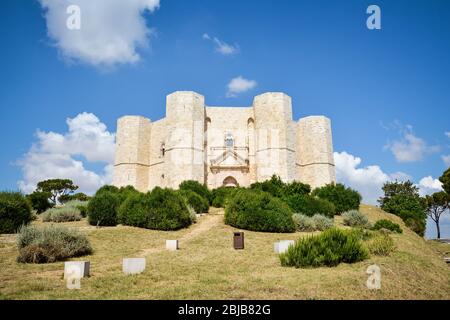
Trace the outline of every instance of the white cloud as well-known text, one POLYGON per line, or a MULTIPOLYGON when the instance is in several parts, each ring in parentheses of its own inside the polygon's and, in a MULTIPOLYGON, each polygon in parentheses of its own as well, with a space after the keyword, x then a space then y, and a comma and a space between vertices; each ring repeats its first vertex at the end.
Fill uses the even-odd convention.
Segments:
POLYGON ((227 97, 236 97, 238 94, 243 93, 252 89, 256 87, 257 86, 257 82, 253 80, 249 80, 242 77, 243 76, 239 76, 235 78, 234 78, 229 82, 228 87, 227 97))
POLYGON ((414 135, 413 131, 411 126, 407 126, 402 129, 402 138, 386 145, 384 149, 389 149, 394 155, 397 161, 402 163, 409 162, 415 162, 423 160, 424 156, 428 154, 438 152, 441 148, 438 146, 429 146, 424 139, 418 137, 414 135))
POLYGON ((450 155, 443 155, 442 158, 444 162, 444 164, 449 167, 450 167, 450 155))
POLYGON ((450 137, 450 132, 445 132, 445 134, 449 139, 450 137))
POLYGON ((336 168, 337 181, 353 188, 361 193, 364 203, 376 205, 378 198, 382 196, 382 187, 385 182, 399 180, 401 181, 411 179, 410 176, 402 172, 398 172, 390 174, 385 173, 378 165, 373 165, 364 167, 360 167, 362 159, 354 156, 344 151, 340 153, 336 152, 334 153, 334 157, 336 168))
POLYGON ((212 37, 210 36, 206 33, 204 33, 202 37, 203 39, 211 41, 214 43, 216 51, 223 55, 231 55, 235 54, 239 52, 239 47, 237 44, 233 45, 231 45, 223 41, 216 37, 212 37))
POLYGON ((417 185, 418 188, 419 186, 419 192, 421 196, 430 195, 436 192, 442 191, 442 184, 438 179, 434 179, 431 175, 426 177, 422 178, 417 185))
POLYGON ((80 187, 79 191, 90 194, 96 191, 99 187, 112 181, 113 162, 115 146, 115 137, 113 133, 108 132, 106 126, 94 115, 90 113, 81 113, 74 118, 66 120, 69 130, 65 134, 38 131, 36 136, 38 141, 34 143, 28 152, 17 162, 23 173, 23 179, 18 182, 19 188, 26 193, 32 192, 39 181, 54 178, 67 178, 72 180, 80 187), (105 165, 100 173, 86 169, 85 165, 90 163, 101 163, 105 165), (85 158, 81 161, 78 157, 85 158))
POLYGON ((154 12, 159 6, 159 0, 78 0, 73 0, 69 2, 58 0, 38 0, 44 9, 48 35, 63 57, 70 61, 87 63, 96 66, 104 66, 109 67, 118 64, 135 63, 140 60, 140 56, 136 49, 148 47, 151 30, 147 27, 143 12, 154 12), (66 21, 70 16, 66 11, 69 4, 79 5, 81 12, 81 28, 77 30, 70 30, 66 25, 66 21))

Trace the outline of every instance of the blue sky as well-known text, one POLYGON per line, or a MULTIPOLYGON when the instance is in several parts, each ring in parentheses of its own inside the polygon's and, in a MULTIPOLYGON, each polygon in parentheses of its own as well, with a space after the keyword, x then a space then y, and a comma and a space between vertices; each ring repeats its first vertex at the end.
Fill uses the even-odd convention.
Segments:
MULTIPOLYGON (((347 1, 191 0, 133 0, 124 8, 120 0, 108 1, 64 1, 49 0, 17 1, 8 0, 1 3, 0 31, 3 45, 0 51, 0 133, 3 137, 0 158, 0 189, 30 189, 39 177, 50 173, 70 175, 87 191, 110 180, 111 146, 113 142, 117 118, 126 114, 140 114, 156 120, 165 115, 165 95, 177 90, 193 90, 205 95, 208 105, 250 106, 254 96, 265 91, 284 91, 293 98, 294 119, 313 114, 323 114, 331 118, 339 180, 363 191, 366 202, 373 202, 380 193, 380 184, 392 178, 409 178, 419 185, 424 194, 440 189, 436 180, 450 164, 450 99, 450 36, 450 1, 347 1), (80 4, 82 16, 81 37, 74 40, 72 31, 64 31, 66 15, 58 1, 64 5, 80 4), (366 8, 374 3, 381 8, 382 30, 368 30, 366 8), (243 79, 231 94, 228 84, 239 76, 243 79), (109 56, 103 48, 120 38, 125 47, 112 43, 109 56), (99 17, 94 27, 90 24, 92 17, 99 17), (95 149, 100 144, 106 146, 104 151, 95 149)), ((450 236, 450 227, 446 227, 443 235, 450 236)))

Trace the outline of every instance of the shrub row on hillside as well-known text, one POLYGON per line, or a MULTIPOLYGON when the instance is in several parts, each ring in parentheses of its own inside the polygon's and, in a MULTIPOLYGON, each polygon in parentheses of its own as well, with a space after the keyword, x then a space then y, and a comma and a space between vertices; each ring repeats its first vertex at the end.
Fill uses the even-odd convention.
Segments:
POLYGON ((186 190, 178 192, 170 189, 162 189, 158 187, 145 194, 137 191, 133 187, 121 188, 119 189, 112 186, 105 186, 97 191, 95 195, 90 201, 88 207, 88 219, 90 224, 98 226, 114 226, 120 223, 126 225, 151 229, 164 230, 175 230, 189 226, 194 221, 188 209, 188 205, 201 212, 207 211, 208 205, 205 199, 193 192, 186 190))

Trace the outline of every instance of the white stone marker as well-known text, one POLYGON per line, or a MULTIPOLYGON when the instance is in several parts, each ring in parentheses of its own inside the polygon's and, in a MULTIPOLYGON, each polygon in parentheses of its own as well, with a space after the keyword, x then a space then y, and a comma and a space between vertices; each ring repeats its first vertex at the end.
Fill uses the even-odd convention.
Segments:
POLYGON ((280 254, 286 252, 290 246, 295 244, 295 241, 291 240, 281 240, 283 241, 276 242, 274 245, 274 249, 275 253, 280 254))
POLYGON ((140 274, 140 273, 144 272, 144 271, 146 267, 146 259, 144 258, 124 258, 123 261, 123 272, 128 275, 140 274))
POLYGON ((74 269, 75 270, 76 268, 77 272, 79 269, 79 274, 80 278, 90 277, 90 262, 88 261, 68 261, 70 262, 65 262, 64 269, 64 279, 67 279, 68 276, 72 275, 74 269))
POLYGON ((178 244, 178 240, 166 240, 166 249, 170 251, 177 251, 179 249, 178 244))

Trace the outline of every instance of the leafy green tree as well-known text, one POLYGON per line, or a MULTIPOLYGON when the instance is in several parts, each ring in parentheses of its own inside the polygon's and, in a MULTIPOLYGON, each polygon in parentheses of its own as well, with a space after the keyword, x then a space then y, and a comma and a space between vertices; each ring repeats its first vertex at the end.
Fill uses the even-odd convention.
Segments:
POLYGON ((393 196, 403 194, 401 195, 414 196, 419 196, 419 188, 415 184, 408 180, 409 181, 401 182, 397 181, 393 182, 388 182, 383 185, 382 189, 385 195, 378 200, 382 209, 385 210, 385 204, 390 201, 393 196))
POLYGON ((393 182, 388 182, 383 185, 384 197, 382 197, 378 200, 383 210, 398 216, 402 218, 402 219, 408 227, 419 235, 424 236, 426 225, 426 219, 427 215, 426 210, 426 203, 425 199, 420 197, 418 188, 410 181, 401 182, 397 181, 393 182))
POLYGON ((439 240, 441 236, 440 229, 440 221, 441 215, 445 213, 449 207, 450 197, 446 192, 442 191, 433 194, 430 196, 426 196, 427 214, 431 219, 435 222, 437 231, 437 237, 439 240))
POLYGON ((51 193, 49 192, 42 192, 36 191, 26 196, 28 197, 27 198, 30 202, 33 209, 36 210, 37 214, 40 214, 47 210, 53 207, 53 203, 50 202, 49 199, 51 197, 51 193))
POLYGON ((443 184, 443 186, 442 186, 446 193, 450 195, 450 169, 449 167, 439 179, 443 184))
POLYGON ((74 185, 73 181, 69 179, 51 179, 42 181, 37 184, 37 190, 35 191, 41 192, 45 192, 50 193, 50 200, 55 204, 58 202, 60 197, 63 196, 68 195, 72 193, 79 188, 75 185, 74 185))

